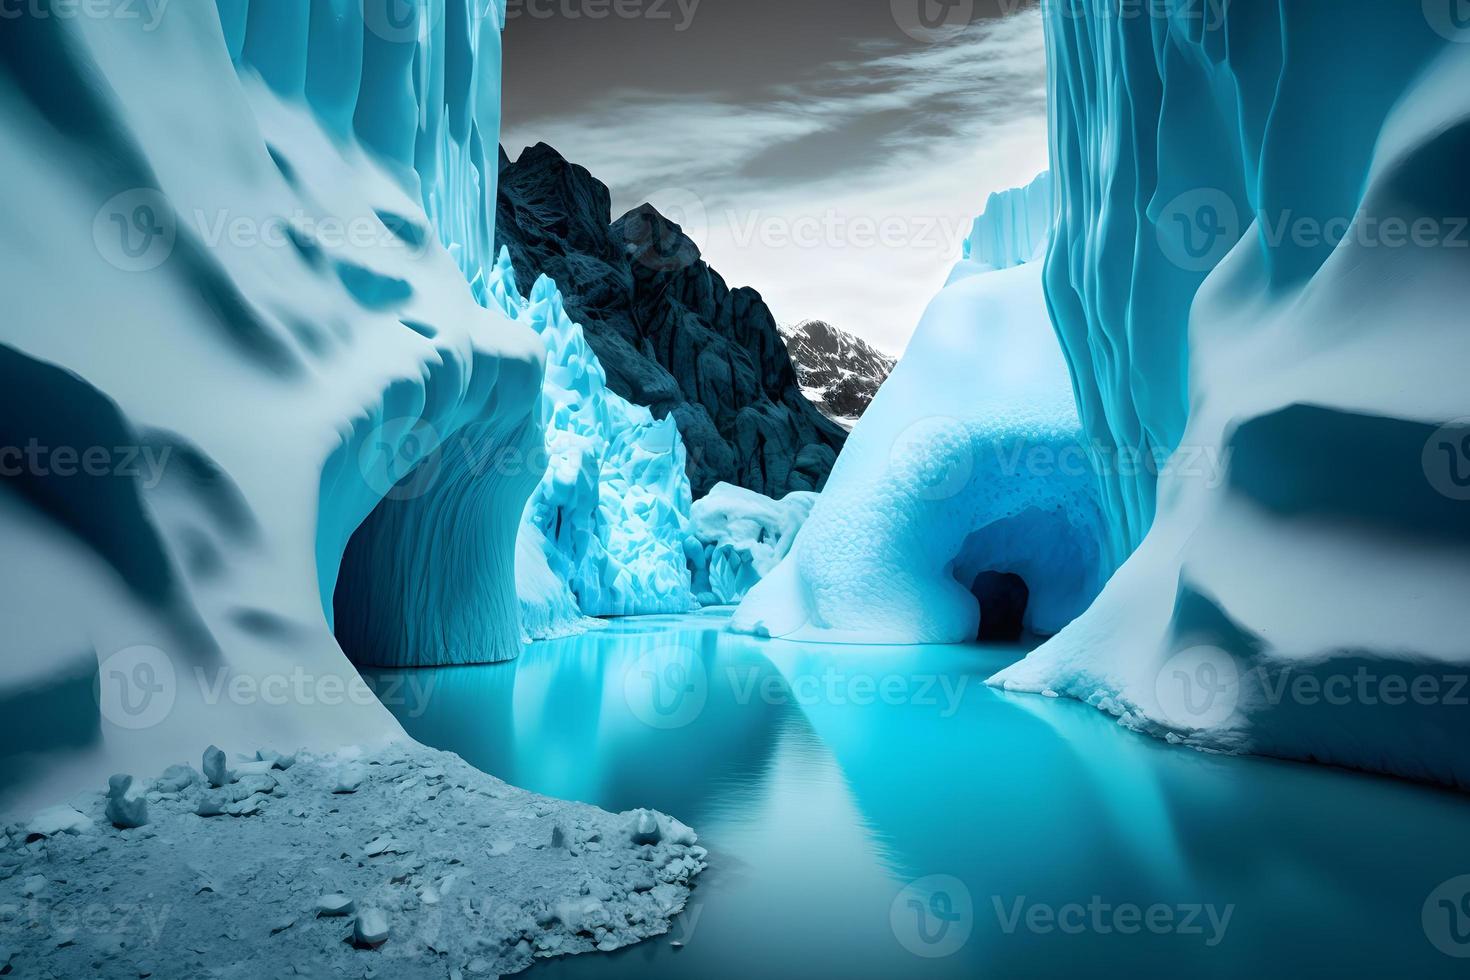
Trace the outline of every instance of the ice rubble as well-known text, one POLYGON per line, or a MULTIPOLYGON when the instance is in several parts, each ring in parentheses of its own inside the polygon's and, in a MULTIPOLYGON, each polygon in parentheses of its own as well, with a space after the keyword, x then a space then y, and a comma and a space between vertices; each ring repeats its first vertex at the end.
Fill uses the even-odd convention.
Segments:
POLYGON ((0 971, 25 975, 186 978, 380 973, 394 977, 499 976, 523 971, 539 958, 617 948, 668 931, 707 855, 691 829, 668 816, 643 809, 618 814, 529 794, 479 772, 451 754, 401 744, 378 752, 305 753, 283 759, 267 752, 230 763, 234 773, 215 787, 188 765, 173 765, 160 779, 135 782, 148 809, 145 823, 118 825, 108 796, 86 793, 67 816, 6 825, 0 835, 0 905, 7 908, 6 942, 0 948, 0 971))
POLYGON ((959 642, 977 637, 984 605, 996 620, 1018 616, 1016 626, 1042 633, 1055 632, 1088 606, 1109 570, 1104 522, 1065 366, 1043 302, 1040 263, 1026 261, 1037 249, 1033 216, 1050 211, 1048 180, 991 200, 1001 214, 977 222, 976 248, 926 311, 905 356, 856 426, 826 488, 783 562, 748 594, 731 623, 736 631, 845 642, 959 642))
POLYGON ((581 327, 568 317, 561 294, 550 278, 539 276, 528 299, 518 293, 508 251, 503 249, 488 281, 488 293, 507 316, 531 327, 544 341, 547 359, 541 409, 546 428, 546 472, 526 506, 518 544, 517 572, 523 629, 531 639, 575 633, 586 627, 585 617, 684 612, 694 607, 685 552, 691 501, 685 448, 672 417, 657 422, 648 409, 631 404, 607 388, 605 374, 581 327))
POLYGON ((1470 788, 1464 680, 1470 661, 1470 491, 1465 365, 1470 353, 1466 160, 1470 147, 1470 43, 1448 5, 1347 0, 1325 11, 1310 4, 1232 4, 1201 20, 1197 3, 1169 2, 1166 19, 1098 16, 1079 0, 1047 5, 1054 159, 1063 206, 1047 266, 1046 290, 1077 385, 1082 418, 1100 448, 1106 508, 1119 547, 1138 547, 1083 618, 993 682, 1018 691, 1054 690, 1103 707, 1131 727, 1202 747, 1310 759, 1470 788), (1110 462, 1172 451, 1161 476, 1110 462))
POLYGON ((691 527, 698 551, 691 550, 695 594, 702 605, 724 605, 737 603, 788 554, 796 535, 809 516, 818 494, 795 490, 779 501, 741 487, 720 483, 693 505, 691 527))

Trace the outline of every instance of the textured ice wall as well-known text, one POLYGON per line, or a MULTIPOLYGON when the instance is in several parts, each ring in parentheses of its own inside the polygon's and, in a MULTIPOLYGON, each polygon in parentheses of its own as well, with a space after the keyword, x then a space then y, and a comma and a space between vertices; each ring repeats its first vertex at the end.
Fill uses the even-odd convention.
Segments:
MULTIPOLYGON (((1105 528, 1063 358, 1045 311, 1038 262, 993 271, 968 261, 925 312, 907 352, 854 430, 825 488, 784 562, 750 591, 732 621, 738 631, 855 642, 960 642, 976 638, 986 603, 997 620, 1025 602, 1021 627, 1053 634, 1082 611, 1096 594, 1108 569, 1105 528), (1020 577, 1029 593, 1017 597, 1013 578, 1020 577)), ((996 199, 1005 213, 995 226, 1031 234, 1026 223, 1013 220, 1021 193, 996 199)), ((1034 246, 1030 242, 996 245, 992 258, 1019 256, 1034 246)))
POLYGON ((737 603, 786 556, 819 495, 795 490, 779 501, 741 487, 720 482, 704 497, 694 503, 691 516, 692 534, 698 547, 698 555, 691 554, 696 598, 704 605, 724 605, 737 603))
POLYGON ((1103 462, 1108 512, 1120 547, 1139 547, 1083 618, 995 681, 1017 690, 1053 689, 1108 709, 1132 727, 1204 747, 1310 759, 1470 787, 1470 719, 1459 696, 1470 660, 1470 490, 1470 395, 1462 375, 1470 350, 1464 315, 1470 296, 1470 186, 1464 172, 1470 137, 1470 32, 1449 3, 1166 4, 1167 19, 1103 17, 1077 0, 1047 5, 1054 167, 1060 192, 1060 223, 1047 264, 1047 293, 1076 381, 1082 416, 1092 437, 1125 453, 1177 448, 1160 476, 1103 462))
POLYGON ((76 15, 75 5, 39 0, 0 28, 0 238, 6 314, 0 325, 0 446, 8 450, 0 483, 0 619, 7 637, 0 659, 0 726, 7 806, 20 794, 51 798, 116 770, 149 771, 197 753, 203 733, 221 744, 334 747, 401 733, 343 656, 327 622, 339 562, 354 530, 388 496, 408 498, 359 542, 368 548, 349 568, 382 607, 337 609, 344 637, 381 635, 385 660, 492 659, 520 648, 510 561, 519 511, 540 474, 488 484, 463 479, 486 447, 541 438, 534 414, 544 353, 535 333, 475 304, 460 270, 486 243, 495 169, 479 163, 496 111, 499 22, 492 5, 459 0, 413 5, 344 1, 169 3, 156 17, 76 15), (401 487, 413 464, 440 451, 445 478, 401 487), (15 469, 9 450, 34 443, 37 457, 15 469), (457 258, 434 242, 435 230, 457 242, 457 258), (389 14, 422 17, 406 27, 389 14))
POLYGON ((545 473, 527 505, 521 526, 517 571, 523 630, 530 639, 564 635, 585 628, 584 616, 627 615, 686 611, 694 606, 685 556, 691 501, 684 446, 673 421, 656 422, 647 409, 635 406, 608 389, 606 376, 580 325, 570 320, 557 285, 544 275, 537 279, 527 300, 518 293, 508 251, 503 250, 488 282, 488 294, 499 309, 535 330, 545 345, 547 361, 540 411, 545 424, 545 473))
POLYGON ((975 219, 971 233, 964 243, 963 262, 956 272, 971 271, 968 262, 980 267, 972 271, 1004 269, 1043 258, 1053 218, 1054 201, 1051 171, 1038 175, 1028 186, 992 193, 982 214, 975 219))

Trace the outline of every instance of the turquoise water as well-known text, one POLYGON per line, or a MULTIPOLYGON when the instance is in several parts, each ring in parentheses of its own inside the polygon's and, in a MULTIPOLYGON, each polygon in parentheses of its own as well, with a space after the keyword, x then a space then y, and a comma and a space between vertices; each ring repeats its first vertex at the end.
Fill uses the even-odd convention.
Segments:
POLYGON ((530 790, 619 810, 652 805, 696 827, 711 857, 690 906, 669 936, 612 954, 546 961, 529 974, 543 978, 1001 977, 1184 970, 1195 976, 1323 974, 1454 975, 1470 966, 1435 947, 1470 955, 1458 891, 1441 907, 1444 881, 1470 872, 1470 803, 1456 795, 1390 780, 1299 764, 1206 755, 1137 736, 1082 704, 991 691, 983 679, 1026 651, 1002 647, 839 647, 747 638, 724 632, 725 612, 619 620, 603 633, 534 645, 514 664, 375 675, 379 688, 415 739, 459 753, 479 768, 530 790))

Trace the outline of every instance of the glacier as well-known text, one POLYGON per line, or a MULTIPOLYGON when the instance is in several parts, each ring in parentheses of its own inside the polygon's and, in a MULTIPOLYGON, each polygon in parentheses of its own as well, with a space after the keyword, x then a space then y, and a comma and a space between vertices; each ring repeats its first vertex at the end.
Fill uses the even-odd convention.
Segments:
MULTIPOLYGON (((110 859, 51 874, 57 856, 110 854, 136 872, 137 895, 194 897, 170 915, 153 963, 118 938, 89 929, 61 944, 43 927, 12 936, 0 968, 122 975, 198 975, 225 961, 261 975, 343 968, 357 954, 301 895, 239 889, 225 937, 196 880, 213 861, 220 880, 260 861, 306 881, 353 836, 369 849, 385 822, 451 830, 465 850, 502 856, 457 885, 497 903, 497 952, 472 928, 442 944, 455 971, 483 962, 509 973, 532 962, 525 931, 592 876, 606 882, 605 909, 631 909, 641 922, 599 937, 547 936, 540 954, 612 948, 666 931, 702 864, 696 851, 653 900, 642 897, 643 875, 622 875, 575 846, 592 834, 646 854, 645 825, 675 826, 645 810, 619 816, 514 790, 408 738, 359 665, 455 664, 510 659, 522 649, 516 566, 523 511, 545 473, 544 338, 498 306, 492 288, 502 3, 483 0, 229 0, 169 5, 146 23, 111 7, 38 0, 0 27, 0 235, 7 314, 0 328, 0 617, 6 637, 0 664, 0 802, 8 821, 67 798, 40 823, 7 823, 0 836, 5 862, 50 885, 30 915, 70 915, 110 886, 110 859), (292 941, 270 945, 240 936, 285 913, 292 941), (147 807, 108 808, 101 789, 148 786, 147 807), (512 822, 530 836, 492 852, 493 836, 512 822), (189 766, 203 747, 208 788, 189 766), (111 820, 150 824, 118 836, 111 820)), ((365 918, 399 976, 443 976, 446 958, 412 941, 443 926, 431 902, 455 875, 442 865, 394 885, 365 859, 356 886, 365 918)), ((660 435, 637 430, 617 453, 630 482, 665 489, 653 476, 660 435)))
POLYGON ((1041 216, 1051 212, 1050 180, 1044 177, 1021 189, 993 197, 974 234, 967 256, 925 312, 906 353, 854 429, 826 487, 782 562, 749 592, 731 621, 732 630, 763 635, 853 643, 951 643, 972 640, 984 629, 1002 635, 1056 632, 1087 608, 1112 568, 1105 520, 1064 360, 1044 302, 1041 264, 1032 260, 1043 241, 1041 216))
POLYGON ((700 605, 731 605, 740 602, 754 585, 771 572, 788 553, 819 495, 810 491, 792 491, 779 501, 756 492, 727 483, 719 483, 704 497, 694 503, 690 519, 692 541, 690 553, 694 592, 700 605))
POLYGON ((1470 144, 1470 45, 1449 4, 1340 2, 1327 17, 1310 4, 1232 4, 1201 20, 1196 4, 1169 1, 1156 17, 1110 18, 1075 0, 1046 5, 1053 158, 1060 203, 1045 270, 1046 294, 1070 367, 1102 486, 1113 546, 1129 557, 1085 616, 991 682, 1008 690, 1067 694, 1115 714, 1125 726, 1204 749, 1310 760, 1470 788, 1464 746, 1470 727, 1463 704, 1470 585, 1469 422, 1462 366, 1470 360, 1470 333, 1464 329, 1470 198, 1462 167, 1470 144), (1161 462, 1144 468, 1115 465, 1127 457, 1161 462))
POLYGON ((498 310, 533 329, 546 346, 546 369, 539 410, 545 426, 545 473, 527 503, 518 539, 517 582, 523 632, 529 640, 570 635, 598 625, 590 617, 686 612, 695 607, 685 553, 692 499, 685 448, 673 418, 657 422, 647 408, 633 405, 607 388, 607 377, 580 324, 571 321, 557 285, 545 275, 538 277, 528 298, 519 294, 509 251, 503 248, 488 278, 486 292, 498 310))

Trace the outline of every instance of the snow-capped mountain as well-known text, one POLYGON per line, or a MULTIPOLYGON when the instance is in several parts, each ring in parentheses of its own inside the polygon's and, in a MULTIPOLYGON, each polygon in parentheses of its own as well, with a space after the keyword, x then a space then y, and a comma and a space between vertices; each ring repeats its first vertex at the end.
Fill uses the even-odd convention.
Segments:
POLYGON ((794 325, 784 325, 779 329, 797 369, 804 393, 830 417, 850 428, 863 413, 896 364, 896 360, 856 337, 819 320, 810 320, 794 325))

